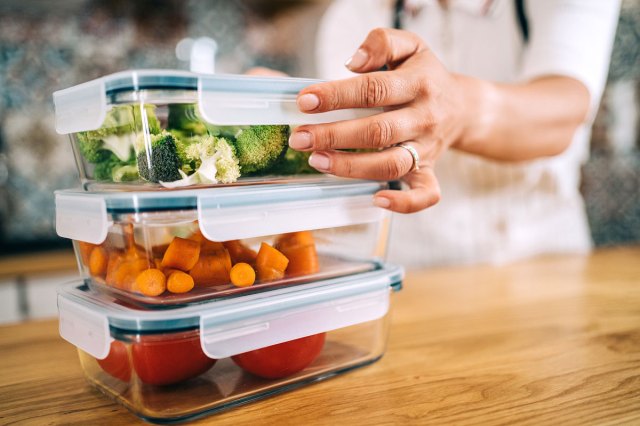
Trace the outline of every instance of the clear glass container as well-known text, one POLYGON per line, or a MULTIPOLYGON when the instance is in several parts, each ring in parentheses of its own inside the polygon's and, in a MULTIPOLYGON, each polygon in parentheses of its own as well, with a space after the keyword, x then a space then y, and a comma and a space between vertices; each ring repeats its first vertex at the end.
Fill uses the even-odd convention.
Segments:
POLYGON ((210 75, 170 70, 135 70, 113 74, 54 93, 57 132, 70 135, 81 182, 87 190, 101 190, 114 188, 136 190, 198 186, 237 185, 314 180, 318 173, 308 165, 308 154, 288 149, 288 142, 291 126, 342 120, 361 117, 379 112, 375 109, 355 109, 316 114, 302 114, 297 110, 295 99, 298 92, 317 80, 289 78, 272 78, 232 75, 210 75))
POLYGON ((389 185, 385 183, 332 179, 321 184, 277 185, 219 188, 163 192, 117 192, 96 194, 82 191, 60 191, 56 193, 57 234, 72 239, 81 273, 93 289, 135 304, 160 307, 238 295, 286 286, 302 284, 379 269, 386 255, 390 216, 388 211, 372 206, 372 195, 389 185))
POLYGON ((157 311, 125 306, 106 296, 93 293, 83 284, 64 287, 59 294, 60 328, 61 336, 78 347, 82 368, 90 383, 146 421, 166 423, 187 420, 233 407, 341 374, 376 361, 383 355, 389 330, 391 292, 400 288, 402 270, 386 265, 380 270, 332 280, 307 287, 287 288, 194 306, 157 311))

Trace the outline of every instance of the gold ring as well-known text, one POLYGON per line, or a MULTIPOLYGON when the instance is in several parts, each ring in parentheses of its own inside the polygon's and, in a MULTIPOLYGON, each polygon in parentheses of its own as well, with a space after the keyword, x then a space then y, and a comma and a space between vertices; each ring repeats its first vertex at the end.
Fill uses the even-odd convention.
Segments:
POLYGON ((412 167, 408 173, 410 173, 419 170, 420 166, 419 167, 420 158, 418 153, 416 149, 412 146, 407 143, 401 143, 394 146, 400 147, 405 149, 409 152, 412 157, 413 161, 412 167))

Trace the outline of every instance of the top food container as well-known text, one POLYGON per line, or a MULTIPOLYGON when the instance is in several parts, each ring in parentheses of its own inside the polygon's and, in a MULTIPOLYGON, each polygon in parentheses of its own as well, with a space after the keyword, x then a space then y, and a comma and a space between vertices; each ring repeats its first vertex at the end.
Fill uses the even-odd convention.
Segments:
POLYGON ((378 109, 351 109, 315 114, 303 114, 298 110, 295 100, 300 90, 319 81, 306 79, 224 75, 211 75, 169 70, 141 70, 116 73, 54 93, 56 131, 70 135, 81 181, 87 190, 160 189, 190 186, 235 185, 297 181, 316 171, 308 166, 308 154, 288 149, 288 140, 291 126, 353 119, 377 113, 378 109))

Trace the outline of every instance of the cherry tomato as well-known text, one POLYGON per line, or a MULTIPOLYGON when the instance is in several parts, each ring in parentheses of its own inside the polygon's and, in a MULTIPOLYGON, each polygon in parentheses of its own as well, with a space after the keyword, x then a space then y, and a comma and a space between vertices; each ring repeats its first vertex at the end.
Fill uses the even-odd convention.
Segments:
POLYGON ((110 351, 107 357, 101 360, 97 359, 96 361, 104 371, 113 377, 126 382, 130 381, 131 372, 126 345, 122 341, 116 341, 111 342, 110 351))
POLYGON ((272 379, 282 378, 301 371, 314 361, 321 351, 325 341, 326 332, 306 337, 239 354, 232 357, 233 361, 239 366, 245 370, 253 374, 263 378, 272 379))
POLYGON ((153 385, 170 385, 196 377, 206 372, 215 364, 216 360, 207 357, 201 348, 199 335, 196 331, 172 335, 156 335, 142 336, 140 340, 132 345, 132 360, 135 371, 142 382, 153 385))

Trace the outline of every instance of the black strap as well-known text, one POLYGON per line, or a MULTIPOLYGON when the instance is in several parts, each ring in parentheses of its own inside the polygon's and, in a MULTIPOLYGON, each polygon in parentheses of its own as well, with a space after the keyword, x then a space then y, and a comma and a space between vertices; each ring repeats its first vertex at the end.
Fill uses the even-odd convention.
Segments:
MULTIPOLYGON (((524 0, 515 0, 516 12, 516 16, 523 40, 526 44, 529 39, 529 25, 528 20, 525 9, 524 0)), ((402 20, 405 0, 396 0, 394 5, 393 24, 393 28, 398 29, 402 29, 402 20)))
POLYGON ((522 36, 525 43, 527 43, 529 39, 529 25, 525 9, 524 0, 515 0, 516 10, 516 15, 522 36))
POLYGON ((398 29, 402 29, 402 18, 404 7, 404 0, 396 0, 395 3, 394 7, 393 24, 393 28, 398 29))

